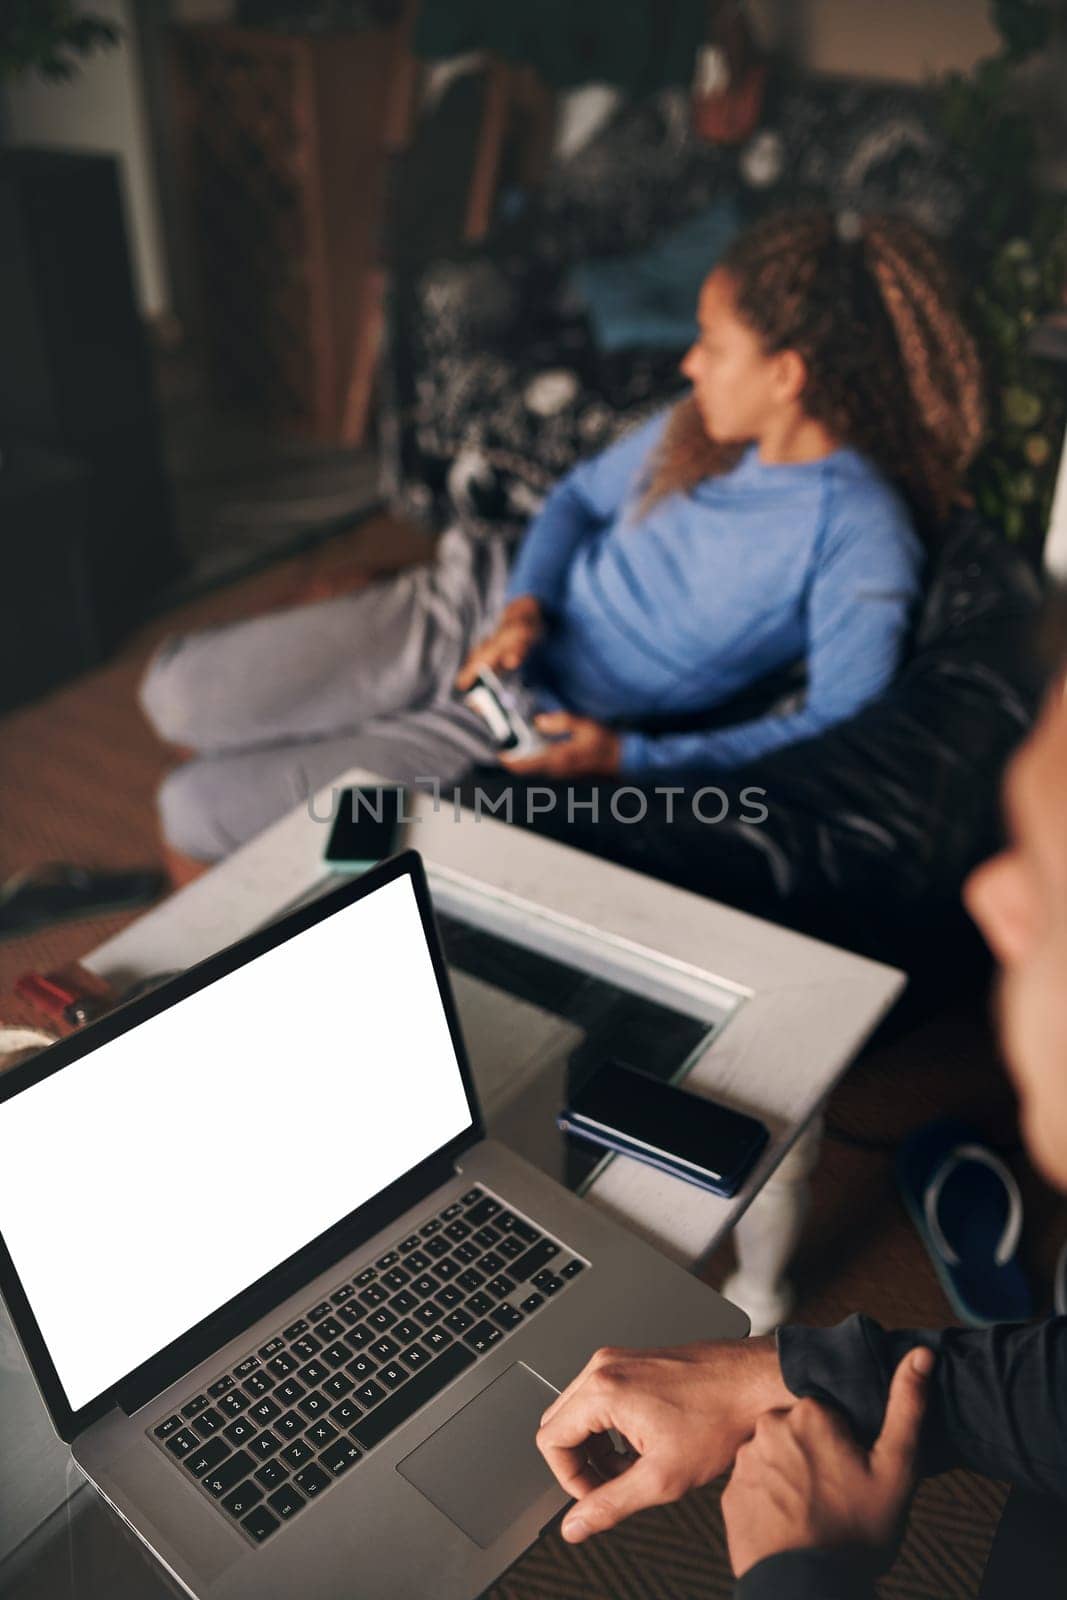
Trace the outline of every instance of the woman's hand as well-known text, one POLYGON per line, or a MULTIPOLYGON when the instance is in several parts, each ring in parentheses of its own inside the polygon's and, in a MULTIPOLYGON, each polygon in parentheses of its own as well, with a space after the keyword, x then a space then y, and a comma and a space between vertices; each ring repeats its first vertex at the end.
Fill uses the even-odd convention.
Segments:
POLYGON ((537 753, 521 758, 500 754, 498 759, 508 770, 520 775, 537 774, 553 777, 573 777, 612 774, 619 772, 621 756, 621 738, 616 732, 592 719, 563 712, 545 712, 533 719, 537 730, 548 735, 568 735, 537 753))
POLYGON ((532 596, 518 596, 506 605, 494 632, 478 643, 470 653, 455 680, 455 687, 461 691, 471 687, 482 667, 505 671, 517 670, 543 632, 544 621, 540 603, 532 596))
POLYGON ((578 1501, 561 1524, 564 1537, 572 1543, 616 1525, 637 1510, 673 1501, 725 1471, 764 1410, 792 1405, 794 1398, 783 1382, 774 1338, 770 1336, 746 1340, 697 1343, 664 1350, 634 1351, 602 1348, 544 1414, 536 1443, 561 1486, 578 1501), (617 1456, 604 1436, 612 1427, 622 1434, 636 1454, 636 1461, 617 1456))
POLYGON ((741 1446, 722 1504, 732 1568, 738 1578, 761 1560, 784 1551, 805 1548, 863 1548, 881 1555, 895 1538, 914 1480, 914 1464, 926 1401, 926 1381, 934 1359, 929 1349, 911 1350, 898 1365, 891 1384, 881 1433, 869 1452, 857 1443, 841 1416, 809 1398, 796 1403, 789 1412, 771 1411, 757 1419, 753 1440, 741 1446))

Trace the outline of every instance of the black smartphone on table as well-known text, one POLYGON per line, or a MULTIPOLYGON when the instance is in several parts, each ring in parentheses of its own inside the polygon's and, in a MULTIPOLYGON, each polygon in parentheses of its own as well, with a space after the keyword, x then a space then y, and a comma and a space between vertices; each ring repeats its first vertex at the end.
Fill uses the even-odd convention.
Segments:
POLYGON ((759 1120, 612 1060, 600 1067, 572 1098, 557 1119, 562 1130, 618 1153, 626 1154, 725 1198, 735 1195, 768 1142, 768 1130, 759 1120))
POLYGON ((378 786, 350 787, 341 792, 324 853, 324 864, 339 872, 359 873, 405 847, 408 790, 402 785, 383 784, 378 786))

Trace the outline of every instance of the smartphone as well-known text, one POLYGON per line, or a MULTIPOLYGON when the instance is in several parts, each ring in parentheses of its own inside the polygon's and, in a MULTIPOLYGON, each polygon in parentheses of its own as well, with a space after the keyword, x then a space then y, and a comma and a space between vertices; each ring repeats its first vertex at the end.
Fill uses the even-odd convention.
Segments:
POLYGON ((768 1141, 768 1129, 758 1120, 614 1061, 603 1064, 558 1116, 559 1127, 585 1140, 631 1156, 723 1197, 735 1195, 768 1141))
POLYGON ((324 861, 333 870, 350 873, 361 872, 403 848, 407 791, 403 786, 383 784, 379 786, 345 788, 338 798, 338 807, 324 851, 324 861))

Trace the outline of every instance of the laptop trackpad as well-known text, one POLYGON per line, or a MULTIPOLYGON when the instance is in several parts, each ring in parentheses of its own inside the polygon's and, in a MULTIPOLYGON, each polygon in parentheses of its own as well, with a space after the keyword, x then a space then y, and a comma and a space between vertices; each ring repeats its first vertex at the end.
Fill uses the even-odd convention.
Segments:
POLYGON ((541 1416, 559 1392, 522 1363, 516 1363, 497 1378, 399 1464, 397 1470, 480 1547, 487 1549, 556 1483, 534 1443, 541 1416))

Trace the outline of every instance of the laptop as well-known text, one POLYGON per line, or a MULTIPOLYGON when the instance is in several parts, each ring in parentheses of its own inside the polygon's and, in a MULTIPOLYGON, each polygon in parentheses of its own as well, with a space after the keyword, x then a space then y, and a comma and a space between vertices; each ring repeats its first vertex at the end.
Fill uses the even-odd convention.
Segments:
POLYGON ((485 1136, 421 859, 410 850, 249 935, 0 1076, 0 1285, 47 1410, 81 1470, 183 1588, 199 1600, 316 1600, 358 1593, 362 1600, 470 1600, 495 1580, 567 1504, 534 1445, 540 1414, 601 1344, 644 1346, 746 1334, 744 1314, 595 1208, 485 1136))

